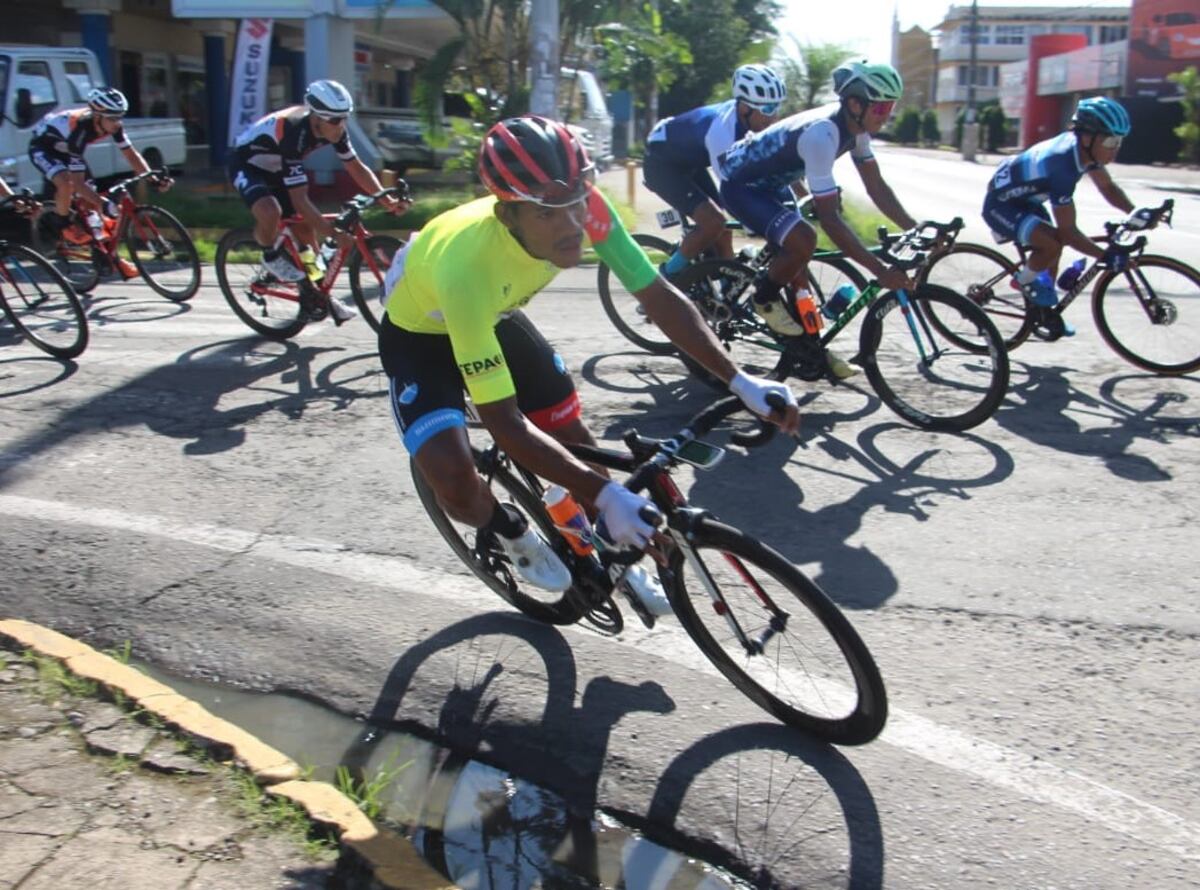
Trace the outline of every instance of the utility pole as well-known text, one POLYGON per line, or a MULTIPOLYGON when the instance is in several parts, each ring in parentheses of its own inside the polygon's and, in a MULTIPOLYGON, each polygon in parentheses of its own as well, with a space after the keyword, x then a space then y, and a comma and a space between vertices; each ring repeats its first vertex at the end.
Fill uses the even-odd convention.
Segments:
POLYGON ((979 128, 976 117, 977 40, 978 32, 978 0, 972 0, 969 30, 969 55, 967 97, 967 105, 965 113, 961 148, 963 160, 974 161, 979 142, 979 128))
POLYGON ((559 11, 558 0, 531 0, 530 27, 531 50, 530 59, 531 81, 530 108, 532 113, 555 120, 559 118, 557 91, 559 75, 559 11))

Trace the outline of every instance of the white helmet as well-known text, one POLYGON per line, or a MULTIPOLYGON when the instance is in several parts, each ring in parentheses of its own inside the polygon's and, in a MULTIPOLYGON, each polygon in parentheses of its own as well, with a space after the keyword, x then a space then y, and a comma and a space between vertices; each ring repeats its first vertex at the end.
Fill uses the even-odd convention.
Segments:
POLYGON ((353 113, 354 109, 353 99, 349 91, 339 82, 332 80, 318 80, 309 84, 304 97, 306 107, 320 118, 343 118, 353 113))
POLYGON ((102 115, 119 116, 127 114, 129 109, 128 99, 119 90, 109 87, 94 88, 88 93, 86 101, 90 109, 102 115))
POLYGON ((733 75, 732 85, 733 97, 756 107, 776 105, 786 97, 787 91, 785 83, 770 67, 760 64, 746 64, 737 68, 733 75))

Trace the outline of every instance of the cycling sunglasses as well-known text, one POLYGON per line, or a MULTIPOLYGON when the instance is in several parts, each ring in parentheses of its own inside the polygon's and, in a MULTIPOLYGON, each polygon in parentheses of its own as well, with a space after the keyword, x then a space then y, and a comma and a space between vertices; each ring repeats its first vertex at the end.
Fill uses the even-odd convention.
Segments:
POLYGON ((870 112, 875 116, 890 116, 895 106, 895 101, 878 101, 870 103, 869 108, 870 112))
POLYGON ((330 124, 337 125, 345 123, 348 119, 348 115, 318 115, 316 116, 323 121, 330 124))
POLYGON ((762 114, 768 116, 773 116, 778 113, 781 103, 777 102, 770 103, 755 105, 751 106, 753 107, 762 114))
POLYGON ((557 208, 572 206, 585 200, 590 192, 589 186, 594 180, 594 166, 583 171, 576 186, 569 186, 560 180, 540 184, 529 190, 525 199, 544 207, 557 208))
POLYGON ((1114 135, 1109 135, 1101 138, 1100 140, 1100 144, 1103 148, 1113 150, 1119 149, 1123 141, 1123 137, 1114 135))

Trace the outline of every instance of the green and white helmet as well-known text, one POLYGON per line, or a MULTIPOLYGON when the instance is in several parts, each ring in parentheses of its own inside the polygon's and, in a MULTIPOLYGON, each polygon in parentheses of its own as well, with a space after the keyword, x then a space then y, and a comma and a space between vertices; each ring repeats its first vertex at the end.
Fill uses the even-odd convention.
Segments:
POLYGON ((845 62, 832 72, 833 90, 842 99, 854 97, 872 102, 883 101, 899 101, 903 91, 903 83, 899 74, 893 66, 885 63, 871 64, 865 60, 845 62))

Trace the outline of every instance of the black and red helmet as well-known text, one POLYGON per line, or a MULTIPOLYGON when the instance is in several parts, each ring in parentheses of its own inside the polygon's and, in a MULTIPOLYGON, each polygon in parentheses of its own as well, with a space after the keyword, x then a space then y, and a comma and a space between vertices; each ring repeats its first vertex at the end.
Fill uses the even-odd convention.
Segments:
POLYGON ((485 134, 479 155, 479 176, 488 189, 502 201, 527 201, 550 207, 568 206, 584 199, 594 175, 594 167, 578 138, 563 124, 534 115, 524 115, 498 122, 485 134))

